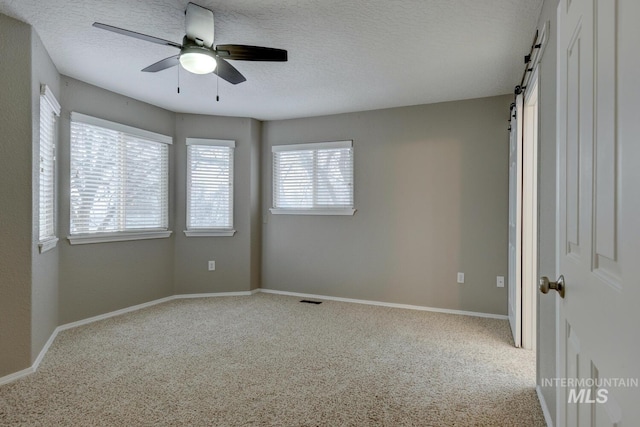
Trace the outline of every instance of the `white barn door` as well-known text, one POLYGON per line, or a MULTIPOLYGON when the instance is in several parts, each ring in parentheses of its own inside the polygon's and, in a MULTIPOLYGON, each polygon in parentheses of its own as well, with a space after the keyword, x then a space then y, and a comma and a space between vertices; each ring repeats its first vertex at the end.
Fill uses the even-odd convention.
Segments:
POLYGON ((522 341, 522 260, 521 256, 522 244, 522 178, 523 104, 523 94, 516 96, 515 108, 511 111, 511 122, 509 160, 509 232, 508 263, 508 315, 514 341, 516 347, 521 347, 522 341))
POLYGON ((542 297, 557 298, 558 315, 558 379, 567 381, 558 385, 557 426, 631 426, 640 423, 640 390, 637 386, 640 370, 640 110, 640 0, 560 0, 558 11, 558 247, 558 272, 564 275, 566 294, 562 300, 557 292, 542 297))

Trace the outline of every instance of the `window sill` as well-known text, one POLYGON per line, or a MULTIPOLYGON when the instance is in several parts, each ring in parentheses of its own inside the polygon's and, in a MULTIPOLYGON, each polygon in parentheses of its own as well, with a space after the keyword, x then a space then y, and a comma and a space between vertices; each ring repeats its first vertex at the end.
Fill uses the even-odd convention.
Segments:
POLYGON ((210 230, 185 230, 184 233, 186 237, 229 237, 235 234, 236 230, 232 229, 220 229, 216 230, 211 228, 210 230))
POLYGON ((156 239, 169 237, 172 233, 171 231, 150 231, 146 232, 129 232, 107 233, 99 233, 76 235, 72 235, 67 237, 71 245, 88 244, 137 240, 156 239))
POLYGON ((41 254, 53 249, 57 246, 57 242, 60 240, 56 237, 52 237, 38 243, 39 251, 41 254))
POLYGON ((272 214, 279 215, 329 215, 350 216, 354 215, 357 209, 349 208, 342 208, 320 209, 293 209, 271 208, 270 211, 272 214))

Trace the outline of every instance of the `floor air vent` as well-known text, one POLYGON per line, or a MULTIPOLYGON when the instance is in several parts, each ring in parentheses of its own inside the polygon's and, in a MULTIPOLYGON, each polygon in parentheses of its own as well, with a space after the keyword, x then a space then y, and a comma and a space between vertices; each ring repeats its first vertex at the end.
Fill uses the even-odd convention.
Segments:
POLYGON ((299 301, 302 303, 315 304, 317 305, 322 303, 323 302, 319 301, 303 300, 299 301))

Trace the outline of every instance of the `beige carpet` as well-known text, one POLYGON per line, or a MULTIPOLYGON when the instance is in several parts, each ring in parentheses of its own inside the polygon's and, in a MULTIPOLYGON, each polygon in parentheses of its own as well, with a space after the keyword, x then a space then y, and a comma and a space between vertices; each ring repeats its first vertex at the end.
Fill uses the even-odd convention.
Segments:
POLYGON ((535 391, 535 365, 533 352, 512 348, 507 321, 325 301, 319 305, 300 303, 298 298, 259 294, 254 296, 178 300, 59 333, 36 374, 0 387, 0 425, 40 426, 146 426, 171 425, 218 426, 471 426, 545 426, 535 391))

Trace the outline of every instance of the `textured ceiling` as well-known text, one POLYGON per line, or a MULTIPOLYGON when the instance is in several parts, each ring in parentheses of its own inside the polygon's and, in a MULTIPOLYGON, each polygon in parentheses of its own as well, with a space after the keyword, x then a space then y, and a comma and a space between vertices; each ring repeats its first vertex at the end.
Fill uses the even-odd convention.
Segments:
POLYGON ((215 100, 217 78, 213 75, 193 75, 181 69, 180 76, 181 93, 177 95, 178 70, 174 68, 157 73, 141 73, 140 69, 178 52, 174 48, 152 44, 94 28, 90 25, 96 21, 181 43, 184 32, 184 11, 189 0, 0 0, 0 12, 31 24, 36 30, 57 67, 62 74, 177 112, 250 117, 266 120, 322 115, 481 97, 509 93, 520 78, 524 66, 522 58, 529 50, 543 0, 193 0, 198 4, 213 10, 215 15, 215 44, 246 44, 281 48, 290 51, 287 63, 231 62, 248 81, 235 86, 219 80, 220 103, 215 100))

